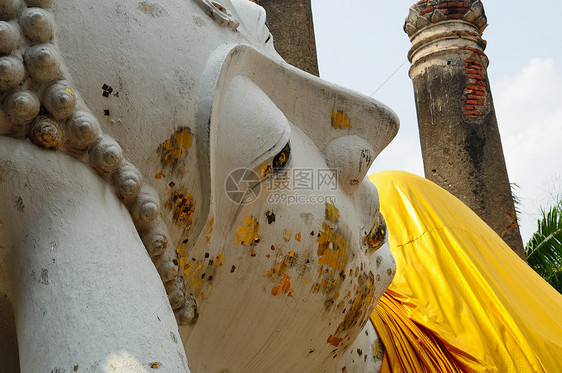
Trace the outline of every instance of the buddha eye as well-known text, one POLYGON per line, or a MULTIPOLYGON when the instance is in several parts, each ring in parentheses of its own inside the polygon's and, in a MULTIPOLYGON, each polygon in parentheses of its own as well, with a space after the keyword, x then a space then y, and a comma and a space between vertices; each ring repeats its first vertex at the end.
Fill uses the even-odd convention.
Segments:
POLYGON ((271 29, 269 24, 267 20, 265 20, 264 24, 267 29, 268 33, 267 39, 265 40, 264 44, 266 44, 270 41, 272 36, 271 33, 271 29))
POLYGON ((212 5, 221 12, 226 13, 226 9, 220 4, 216 2, 212 2, 212 5))
POLYGON ((287 163, 289 159, 291 149, 290 140, 285 146, 273 159, 273 171, 276 172, 283 168, 287 163))
POLYGON ((291 148, 290 142, 287 142, 283 149, 272 158, 260 167, 260 175, 262 180, 272 175, 277 173, 283 169, 287 165, 290 158, 290 154, 291 148))

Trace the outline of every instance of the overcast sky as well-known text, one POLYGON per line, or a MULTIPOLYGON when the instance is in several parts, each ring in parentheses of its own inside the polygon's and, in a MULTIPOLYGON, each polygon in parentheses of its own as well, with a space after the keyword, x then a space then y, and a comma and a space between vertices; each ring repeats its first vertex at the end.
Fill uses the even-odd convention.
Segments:
MULTIPOLYGON (((489 25, 484 32, 484 38, 489 43, 486 52, 490 60, 488 72, 510 180, 518 184, 520 188, 517 193, 522 201, 520 223, 523 240, 527 241, 536 229, 536 221, 540 214, 540 208, 552 205, 556 199, 552 196, 562 192, 562 46, 557 29, 561 23, 562 3, 558 0, 543 0, 538 3, 520 0, 506 1, 483 1, 489 25)), ((320 72, 322 78, 374 97, 394 110, 401 120, 401 129, 393 142, 375 161, 371 172, 385 170, 404 170, 423 176, 423 169, 412 84, 408 76, 409 63, 406 56, 411 45, 402 27, 409 8, 416 0, 312 0, 315 30, 320 72)))

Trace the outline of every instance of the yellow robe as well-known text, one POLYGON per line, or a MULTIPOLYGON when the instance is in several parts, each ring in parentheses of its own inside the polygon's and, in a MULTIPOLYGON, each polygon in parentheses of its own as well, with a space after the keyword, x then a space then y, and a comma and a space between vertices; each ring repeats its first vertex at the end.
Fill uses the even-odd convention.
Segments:
POLYGON ((379 191, 382 211, 388 226, 390 247, 397 263, 396 277, 371 318, 387 349, 382 371, 403 372, 467 371, 474 372, 562 372, 562 296, 540 277, 506 245, 496 233, 460 201, 443 189, 423 178, 403 172, 389 171, 369 176, 379 191))

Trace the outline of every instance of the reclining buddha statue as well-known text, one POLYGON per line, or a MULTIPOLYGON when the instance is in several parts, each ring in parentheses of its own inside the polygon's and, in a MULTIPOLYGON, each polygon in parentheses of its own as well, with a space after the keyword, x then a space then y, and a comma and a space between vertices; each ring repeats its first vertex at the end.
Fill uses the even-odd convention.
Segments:
POLYGON ((396 266, 386 243, 386 229, 375 187, 364 179, 371 163, 399 130, 396 115, 379 102, 321 80, 286 64, 275 51, 262 8, 247 0, 72 0, 0 0, 0 356, 5 372, 152 372, 319 372, 330 371, 363 330, 376 303, 392 280, 396 266))

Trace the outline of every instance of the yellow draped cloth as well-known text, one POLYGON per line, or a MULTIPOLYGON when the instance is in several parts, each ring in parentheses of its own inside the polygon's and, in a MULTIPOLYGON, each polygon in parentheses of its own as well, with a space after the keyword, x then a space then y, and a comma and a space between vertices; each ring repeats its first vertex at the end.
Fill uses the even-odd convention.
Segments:
POLYGON ((562 372, 562 296, 540 277, 505 244, 498 235, 458 199, 428 180, 405 172, 389 171, 369 176, 379 191, 382 211, 388 226, 390 247, 397 263, 397 274, 389 289, 379 303, 371 319, 385 346, 383 372, 548 372, 553 373, 562 372))

